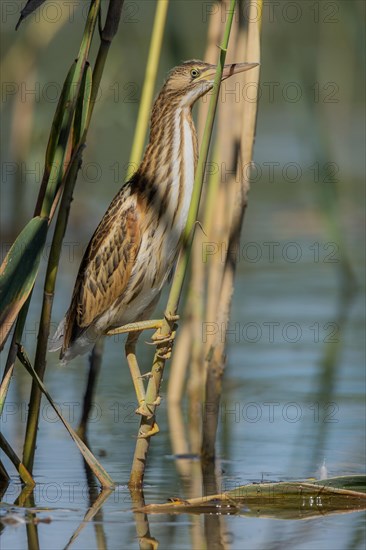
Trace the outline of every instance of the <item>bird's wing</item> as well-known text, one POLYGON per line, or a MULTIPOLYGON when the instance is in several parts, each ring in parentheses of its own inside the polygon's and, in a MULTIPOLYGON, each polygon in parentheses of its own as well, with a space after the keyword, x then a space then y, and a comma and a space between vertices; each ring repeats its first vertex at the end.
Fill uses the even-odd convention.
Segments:
POLYGON ((141 243, 141 236, 139 218, 139 207, 134 195, 130 194, 126 188, 122 188, 119 194, 115 197, 96 230, 88 246, 83 258, 76 281, 70 308, 66 316, 66 321, 63 350, 67 349, 82 331, 92 324, 99 316, 106 312, 125 290, 141 243))

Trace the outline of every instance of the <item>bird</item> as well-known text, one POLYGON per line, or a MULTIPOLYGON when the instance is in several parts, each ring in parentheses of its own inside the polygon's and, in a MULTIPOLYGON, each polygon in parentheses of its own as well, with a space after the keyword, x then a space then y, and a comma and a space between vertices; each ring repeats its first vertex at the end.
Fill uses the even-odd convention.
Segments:
MULTIPOLYGON (((214 85, 216 66, 197 60, 189 60, 172 69, 154 103, 151 115, 149 140, 141 164, 129 180, 123 184, 98 225, 87 247, 78 272, 69 309, 58 327, 49 347, 50 352, 60 350, 60 359, 65 364, 75 357, 91 350, 99 338, 107 334, 122 332, 129 332, 125 346, 127 360, 131 373, 139 406, 136 412, 148 416, 143 382, 136 358, 136 343, 142 328, 160 328, 157 324, 148 320, 159 299, 161 291, 173 270, 182 244, 182 236, 186 223, 191 199, 198 156, 198 139, 192 116, 192 109, 197 100, 210 91, 214 85), (137 323, 134 331, 123 330, 132 323, 137 323)), ((234 75, 255 67, 257 63, 224 64, 222 81, 234 75)))

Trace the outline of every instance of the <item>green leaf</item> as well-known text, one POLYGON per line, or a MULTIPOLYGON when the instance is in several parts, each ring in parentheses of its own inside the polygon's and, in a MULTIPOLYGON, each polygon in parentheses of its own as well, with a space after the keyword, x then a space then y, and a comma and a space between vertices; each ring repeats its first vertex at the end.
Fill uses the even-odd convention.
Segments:
POLYGON ((26 6, 21 10, 21 14, 19 19, 15 28, 15 30, 17 30, 22 21, 29 15, 44 3, 47 0, 28 0, 26 6))
POLYGON ((18 357, 21 362, 44 395, 45 395, 51 406, 63 424, 78 447, 84 458, 96 477, 104 488, 113 488, 115 485, 112 479, 102 466, 97 460, 85 444, 61 414, 54 403, 46 387, 33 368, 22 346, 18 345, 18 357))
POLYGON ((46 239, 48 227, 48 219, 41 217, 35 217, 28 223, 19 235, 6 256, 0 270, 0 349, 4 344, 15 319, 21 308, 32 290, 38 271, 41 256, 46 239))
POLYGON ((74 65, 70 69, 65 87, 65 96, 63 99, 63 108, 57 117, 54 134, 51 140, 50 149, 47 153, 46 160, 50 168, 45 183, 45 189, 43 192, 41 214, 48 217, 50 213, 57 192, 60 186, 64 173, 64 165, 71 132, 73 125, 76 107, 80 92, 81 84, 85 74, 85 69, 92 39, 100 7, 100 0, 94 0, 90 5, 87 21, 79 51, 79 55, 74 65), (60 123, 61 114, 62 118, 60 123))
POLYGON ((340 476, 323 480, 318 480, 313 482, 314 484, 323 486, 328 487, 332 487, 345 490, 361 492, 366 493, 366 476, 358 475, 353 476, 340 476))
POLYGON ((92 71, 88 62, 85 66, 83 77, 81 84, 79 96, 77 102, 74 121, 73 144, 73 149, 77 148, 82 138, 86 128, 89 111, 92 86, 92 71))
POLYGON ((46 152, 45 167, 49 174, 54 160, 56 150, 64 120, 66 108, 70 100, 69 98, 76 67, 77 61, 74 61, 70 68, 64 83, 61 94, 53 120, 46 152))

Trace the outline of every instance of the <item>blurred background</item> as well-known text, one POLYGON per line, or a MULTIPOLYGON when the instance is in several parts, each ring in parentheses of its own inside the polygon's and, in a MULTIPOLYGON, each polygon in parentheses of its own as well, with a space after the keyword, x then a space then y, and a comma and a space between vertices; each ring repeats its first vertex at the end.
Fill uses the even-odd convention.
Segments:
MULTIPOLYGON (((365 472, 365 386, 364 295, 365 117, 365 38, 364 29, 365 3, 361 0, 264 2, 263 11, 260 99, 252 185, 243 230, 228 347, 228 360, 219 426, 218 449, 223 488, 253 481, 319 477, 319 469, 331 476, 365 472)), ((51 122, 69 64, 77 52, 88 2, 48 2, 15 32, 15 27, 23 1, 1 1, 1 174, 1 256, 5 255, 19 231, 31 217, 41 181, 44 158, 51 122)), ((54 329, 67 309, 82 254, 100 218, 124 180, 135 127, 155 6, 153 0, 125 1, 121 26, 109 55, 76 189, 63 249, 53 313, 54 329)), ((122 539, 136 546, 134 524, 126 489, 138 420, 133 413, 134 399, 121 341, 109 339, 106 345, 90 435, 90 446, 122 488, 104 507, 105 533, 111 549, 122 539)), ((53 512, 61 522, 39 528, 44 549, 64 546, 88 507, 82 461, 68 435, 45 403, 42 412, 35 471, 40 487, 35 504, 77 509, 72 515, 53 512), (72 500, 64 479, 73 485, 72 500)), ((319 530, 313 524, 250 518, 226 518, 225 533, 232 548, 273 548, 273 542, 297 548, 362 548, 361 516, 318 519, 319 530)), ((215 2, 173 0, 170 5, 157 84, 158 91, 169 69, 184 60, 203 57, 210 12, 221 9, 215 2)), ((146 500, 162 502, 171 495, 197 496, 198 491, 173 459, 164 400, 159 412, 161 433, 153 440, 145 491, 146 500)), ((47 387, 69 422, 77 423, 86 376, 86 358, 78 357, 65 369, 59 368, 57 357, 50 355, 46 377, 47 387)), ((18 367, 11 387, 3 420, 4 433, 21 452, 30 384, 28 375, 18 367)), ((164 548, 189 548, 197 521, 183 516, 174 520, 154 518, 149 527, 164 548)), ((34 353, 48 247, 44 254, 23 341, 30 356, 34 353)), ((230 96, 239 101, 253 98, 253 89, 231 86, 229 81, 222 87, 221 102, 230 96)), ((25 531, 4 532, 4 548, 25 547, 25 531)), ((75 548, 96 547, 94 531, 89 525, 75 544, 75 548)), ((141 342, 138 350, 143 371, 148 369, 152 352, 141 342)), ((20 489, 15 475, 5 500, 12 503, 20 489)), ((220 162, 220 179, 224 182, 230 168, 220 162)), ((0 357, 4 366, 6 351, 0 357)))

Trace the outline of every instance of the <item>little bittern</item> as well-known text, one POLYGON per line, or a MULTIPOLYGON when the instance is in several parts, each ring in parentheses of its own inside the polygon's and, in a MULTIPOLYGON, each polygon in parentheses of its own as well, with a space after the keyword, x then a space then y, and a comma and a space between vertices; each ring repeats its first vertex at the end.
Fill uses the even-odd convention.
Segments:
MULTIPOLYGON (((125 183, 111 203, 90 241, 83 258, 76 281, 70 306, 51 343, 50 351, 61 349, 61 358, 65 362, 90 350, 98 338, 123 325, 148 319, 159 298, 162 288, 174 266, 180 249, 181 237, 186 223, 192 192, 198 153, 197 136, 192 117, 192 107, 197 100, 213 88, 216 66, 192 59, 172 70, 154 104, 151 117, 150 138, 141 164, 130 180, 125 183)), ((141 330, 129 334, 126 345, 126 352, 138 399, 141 413, 145 414, 143 385, 135 356, 135 345, 141 330)), ((251 63, 225 65, 222 80, 258 65, 251 63)))

